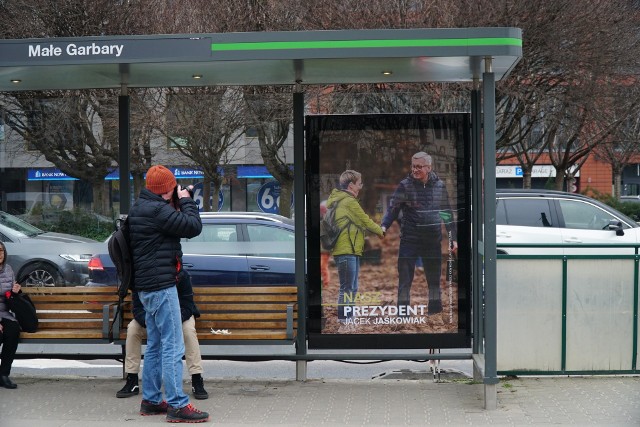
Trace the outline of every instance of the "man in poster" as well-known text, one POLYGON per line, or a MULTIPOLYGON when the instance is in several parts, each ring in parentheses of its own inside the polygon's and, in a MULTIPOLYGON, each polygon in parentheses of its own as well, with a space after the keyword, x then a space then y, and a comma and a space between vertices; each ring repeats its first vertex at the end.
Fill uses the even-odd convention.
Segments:
POLYGON ((442 309, 441 292, 440 288, 442 261, 441 247, 442 235, 442 223, 446 225, 450 247, 454 254, 457 250, 456 228, 445 184, 432 170, 432 157, 424 152, 418 152, 411 157, 411 173, 401 181, 390 199, 389 206, 380 226, 384 232, 398 219, 401 229, 397 266, 399 279, 398 286, 398 306, 410 306, 410 293, 418 258, 422 259, 429 292, 428 315, 440 313, 442 309))

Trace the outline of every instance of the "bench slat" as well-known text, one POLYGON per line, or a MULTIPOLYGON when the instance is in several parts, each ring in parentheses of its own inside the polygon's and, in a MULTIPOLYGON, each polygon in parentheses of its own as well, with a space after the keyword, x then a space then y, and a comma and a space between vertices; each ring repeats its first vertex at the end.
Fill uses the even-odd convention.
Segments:
POLYGON ((40 294, 32 295, 30 293, 31 300, 36 304, 39 302, 55 303, 56 302, 82 302, 86 301, 97 302, 117 302, 118 299, 117 296, 110 295, 94 294, 74 294, 62 295, 58 294, 54 295, 44 295, 40 294))
POLYGON ((286 331, 276 331, 254 330, 229 330, 230 334, 226 335, 210 333, 197 334, 199 341, 214 340, 214 341, 233 340, 283 340, 287 339, 286 331))
POLYGON ((39 294, 44 295, 71 294, 112 294, 117 295, 117 289, 115 286, 101 287, 87 287, 83 286, 67 287, 28 287, 26 286, 21 289, 24 293, 28 293, 31 295, 35 295, 39 294))
POLYGON ((54 329, 102 329, 103 324, 102 320, 98 321, 64 321, 61 320, 57 321, 51 321, 39 322, 38 330, 49 329, 49 330, 54 329))
POLYGON ((246 293, 255 294, 286 294, 297 293, 297 288, 294 286, 271 286, 249 285, 251 286, 225 287, 203 286, 197 288, 196 296, 201 295, 235 294, 248 294, 246 293))
POLYGON ((237 295, 221 294, 216 296, 208 295, 195 295, 194 299, 197 304, 211 302, 297 302, 297 295, 287 294, 276 294, 272 295, 258 294, 239 294, 237 295))
POLYGON ((64 330, 40 330, 34 333, 29 333, 21 332, 21 339, 25 338, 36 339, 53 339, 51 340, 60 339, 103 339, 101 327, 100 330, 79 329, 81 330, 74 329, 64 330))
POLYGON ((47 310, 68 311, 89 311, 89 310, 101 312, 104 305, 104 303, 54 303, 40 302, 38 303, 34 301, 35 306, 37 311, 47 310))
MULTIPOLYGON (((64 318, 69 319, 102 319, 103 317, 102 313, 94 312, 84 312, 80 313, 68 312, 64 312, 64 318)), ((43 312, 38 309, 37 314, 39 321, 50 319, 61 319, 61 312, 43 312)))

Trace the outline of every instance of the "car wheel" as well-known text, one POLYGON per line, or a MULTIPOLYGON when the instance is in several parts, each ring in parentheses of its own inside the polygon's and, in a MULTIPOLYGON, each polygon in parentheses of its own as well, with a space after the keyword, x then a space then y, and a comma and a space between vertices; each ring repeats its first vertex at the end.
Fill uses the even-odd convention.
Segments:
POLYGON ((36 263, 25 268, 20 277, 26 277, 21 284, 28 287, 48 287, 63 286, 64 282, 61 276, 55 267, 42 263, 36 263))

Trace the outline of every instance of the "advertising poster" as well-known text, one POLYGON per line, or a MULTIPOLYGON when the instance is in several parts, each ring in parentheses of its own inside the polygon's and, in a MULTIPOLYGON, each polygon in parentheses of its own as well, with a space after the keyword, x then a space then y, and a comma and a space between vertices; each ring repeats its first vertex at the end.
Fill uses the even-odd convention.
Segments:
POLYGON ((449 114, 363 115, 307 116, 307 182, 308 194, 309 342, 311 348, 440 348, 468 346, 470 341, 469 212, 470 202, 469 151, 469 115, 462 113, 449 114))

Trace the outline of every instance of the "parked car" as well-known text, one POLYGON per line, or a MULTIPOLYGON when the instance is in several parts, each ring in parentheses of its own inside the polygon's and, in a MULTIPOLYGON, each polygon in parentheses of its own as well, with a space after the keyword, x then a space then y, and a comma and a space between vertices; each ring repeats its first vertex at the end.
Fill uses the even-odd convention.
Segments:
POLYGON ((625 196, 620 196, 619 201, 622 202, 627 202, 640 203, 640 196, 634 195, 623 195, 625 196))
POLYGON ((68 286, 85 285, 89 277, 88 264, 91 254, 96 252, 102 246, 107 247, 97 241, 79 236, 60 233, 46 232, 10 214, 0 211, 0 240, 5 243, 8 253, 7 261, 14 271, 16 278, 24 286, 68 286))
MULTIPOLYGON (((547 190, 518 190, 496 189, 496 236, 498 244, 631 244, 640 243, 640 226, 632 219, 603 203, 591 198, 578 194, 547 190)), ((601 248, 520 248, 498 247, 498 254, 602 254, 605 249, 601 248)), ((607 253, 634 253, 634 248, 606 249, 607 253)))
MULTIPOLYGON (((182 239, 183 261, 183 268, 189 272, 194 286, 243 285, 248 284, 295 284, 295 245, 294 220, 274 214, 251 212, 202 212, 201 217, 203 224, 203 230, 196 238, 182 239)), ((105 286, 118 284, 116 269, 106 250, 94 255, 89 262, 89 273, 90 279, 87 286, 105 286)))

